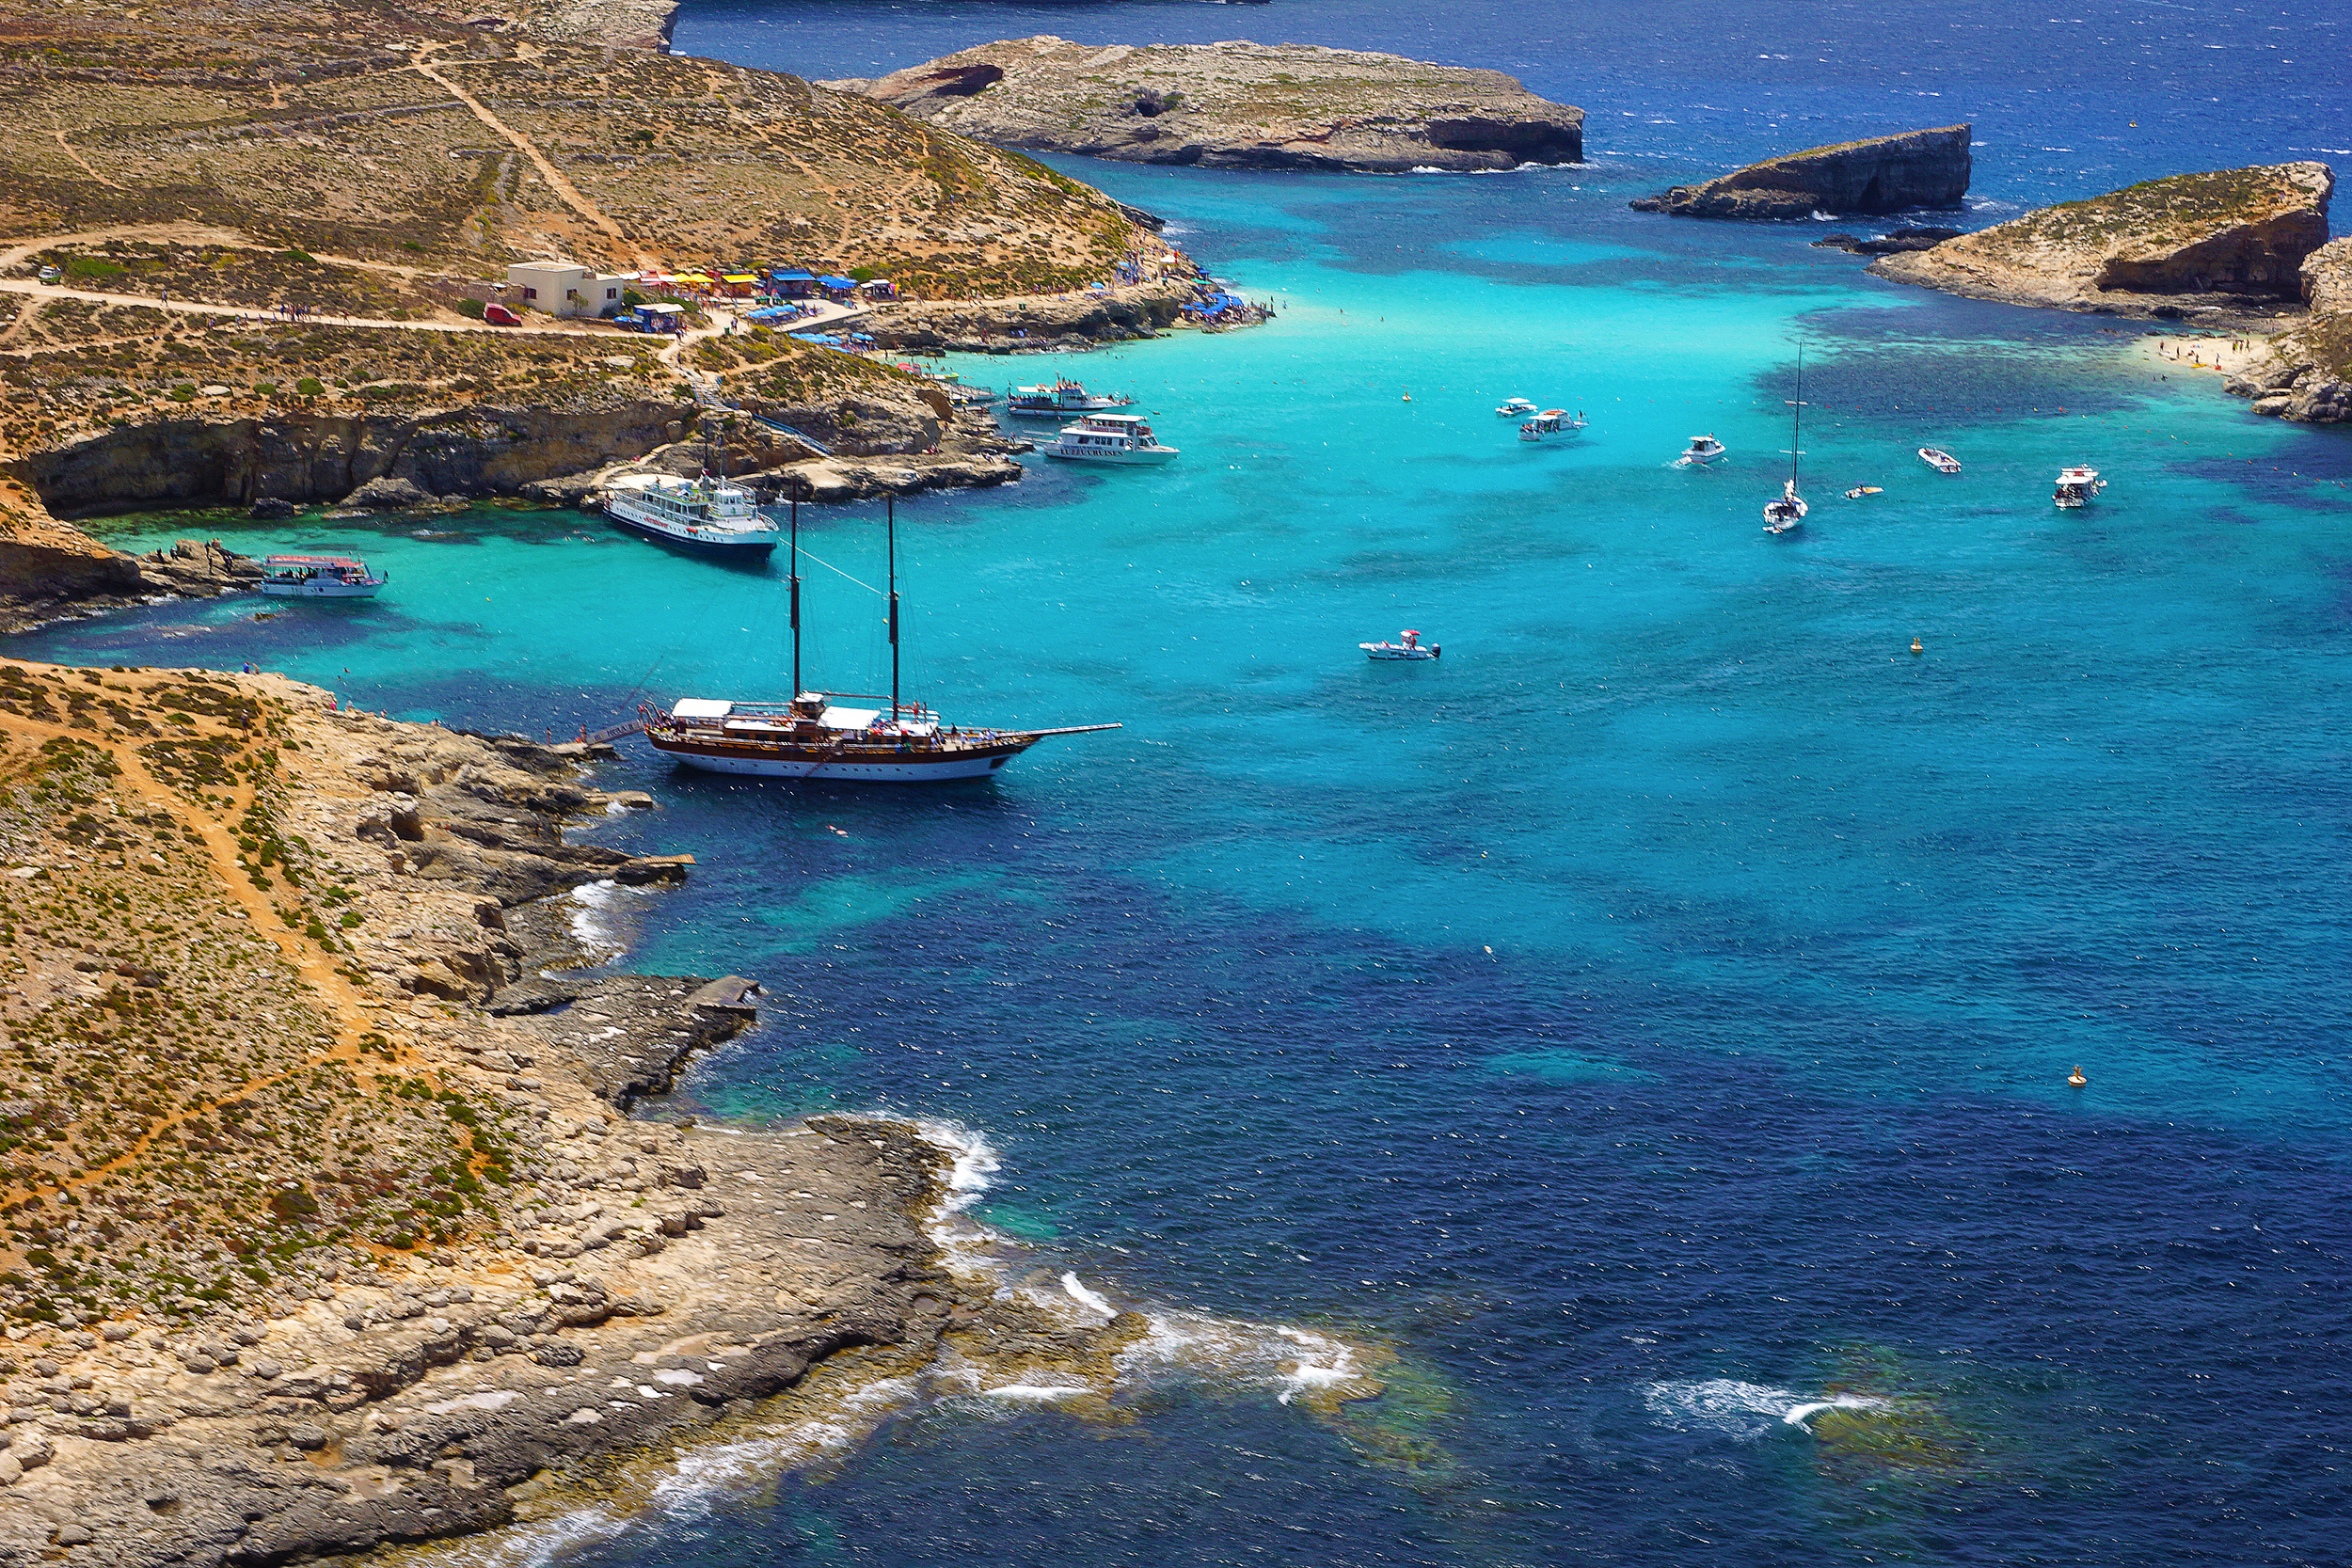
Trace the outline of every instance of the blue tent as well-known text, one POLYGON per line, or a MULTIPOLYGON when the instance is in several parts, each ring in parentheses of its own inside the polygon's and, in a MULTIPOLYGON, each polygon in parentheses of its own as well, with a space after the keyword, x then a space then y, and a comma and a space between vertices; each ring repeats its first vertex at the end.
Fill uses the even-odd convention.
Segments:
POLYGON ((825 288, 838 290, 853 290, 858 286, 853 279, 842 277, 828 276, 819 277, 816 280, 825 288))
POLYGON ((815 281, 815 276, 809 270, 803 268, 771 268, 768 269, 770 277, 777 281, 815 281))

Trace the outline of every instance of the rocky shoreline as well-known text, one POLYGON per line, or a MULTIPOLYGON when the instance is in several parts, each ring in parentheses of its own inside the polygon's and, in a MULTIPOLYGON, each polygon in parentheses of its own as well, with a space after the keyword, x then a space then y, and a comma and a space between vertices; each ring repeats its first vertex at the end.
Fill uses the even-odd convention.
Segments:
POLYGON ((1438 65, 1386 54, 1237 40, 1205 44, 1095 46, 1042 35, 985 44, 881 77, 822 84, 886 103, 914 118, 994 145, 1057 150, 1131 162, 1231 168, 1401 173, 1430 169, 1458 172, 1581 162, 1583 111, 1539 98, 1502 72, 1438 65))
MULTIPOLYGON (((0 1371, 0 1563, 275 1563, 480 1530, 511 1521, 520 1502, 610 1457, 683 1442, 800 1381, 810 1367, 849 1347, 882 1347, 924 1365, 949 1350, 973 1362, 1100 1359, 1114 1315, 1058 1316, 951 1274, 928 1226, 942 1215, 954 1155, 902 1122, 819 1117, 775 1133, 737 1133, 627 1116, 632 1101, 665 1090, 685 1060, 755 1021, 756 988, 747 979, 572 975, 562 908, 544 902, 595 879, 662 883, 687 874, 687 857, 635 857, 565 837, 583 812, 653 806, 644 797, 607 797, 577 782, 587 749, 470 736, 334 710, 326 694, 276 678, 189 674, 195 689, 242 692, 296 768, 276 811, 312 883, 332 878, 351 916, 344 956, 331 984, 304 962, 294 919, 251 921, 384 1063, 385 1087, 429 1083, 511 1142, 494 1213, 446 1241, 404 1246, 320 1239, 244 1289, 41 1323, 12 1317, 0 1371)), ((53 711, 85 684, 77 674, 9 665, 12 710, 53 711)), ((18 842, 10 854, 68 876, 65 849, 18 842)), ((142 697, 162 704, 180 682, 133 673, 142 697)))

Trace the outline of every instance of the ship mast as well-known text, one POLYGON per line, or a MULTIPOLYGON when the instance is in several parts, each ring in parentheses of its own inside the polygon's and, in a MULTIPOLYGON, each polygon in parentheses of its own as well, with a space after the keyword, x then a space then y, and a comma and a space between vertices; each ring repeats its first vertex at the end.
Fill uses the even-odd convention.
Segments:
POLYGON ((1792 403, 1792 435, 1790 484, 1793 490, 1798 479, 1798 463, 1801 452, 1801 427, 1803 402, 1803 348, 1800 342, 1797 353, 1796 376, 1796 396, 1792 403))
POLYGON ((797 496, 790 500, 789 542, 790 547, 788 578, 790 628, 792 636, 792 695, 796 698, 802 693, 802 643, 801 580, 797 564, 797 496))
POLYGON ((888 632, 892 667, 892 716, 895 723, 898 716, 900 702, 899 635, 899 596, 896 588, 895 568, 895 497, 886 501, 886 531, 888 569, 888 632))

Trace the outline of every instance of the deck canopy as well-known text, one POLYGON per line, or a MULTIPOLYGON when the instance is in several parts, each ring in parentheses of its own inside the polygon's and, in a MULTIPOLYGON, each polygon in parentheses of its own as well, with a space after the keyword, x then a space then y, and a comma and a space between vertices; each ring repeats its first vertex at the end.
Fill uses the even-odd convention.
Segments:
POLYGON ((689 698, 677 700, 672 710, 672 718, 683 720, 703 720, 724 719, 732 710, 734 705, 730 701, 689 698))

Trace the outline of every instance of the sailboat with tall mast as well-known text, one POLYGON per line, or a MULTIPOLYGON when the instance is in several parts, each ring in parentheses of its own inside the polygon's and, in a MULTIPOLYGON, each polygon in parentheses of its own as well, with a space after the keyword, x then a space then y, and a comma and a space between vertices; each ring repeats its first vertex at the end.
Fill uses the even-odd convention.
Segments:
POLYGON ((1801 526, 1810 508, 1798 491, 1798 465, 1801 454, 1801 425, 1803 402, 1803 349, 1798 349, 1795 398, 1788 401, 1792 410, 1791 471, 1784 484, 1781 496, 1764 506, 1765 531, 1772 534, 1785 534, 1801 526))
POLYGON ((802 688, 802 594, 796 499, 790 511, 788 591, 793 698, 783 704, 691 697, 677 700, 666 714, 644 713, 643 733, 651 746, 686 766, 711 772, 759 777, 850 782, 921 783, 987 776, 1046 736, 1121 728, 1118 722, 1031 730, 950 726, 924 704, 902 697, 900 662, 900 599, 896 581, 895 499, 886 510, 887 628, 892 685, 887 697, 807 690, 802 688))

